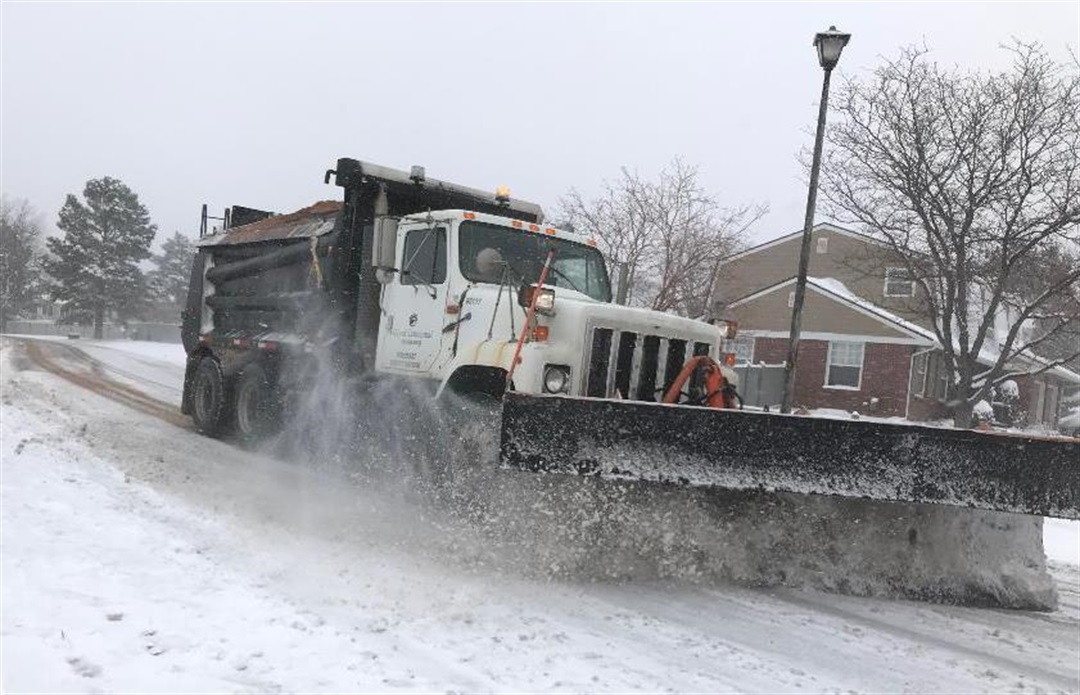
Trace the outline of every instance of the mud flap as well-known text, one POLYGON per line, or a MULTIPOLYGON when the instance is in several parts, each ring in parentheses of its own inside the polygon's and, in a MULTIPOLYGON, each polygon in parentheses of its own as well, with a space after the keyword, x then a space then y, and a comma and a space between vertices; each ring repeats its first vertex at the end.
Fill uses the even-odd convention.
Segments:
POLYGON ((831 495, 887 501, 938 504, 1073 519, 1080 519, 1080 441, 855 420, 838 420, 615 400, 507 394, 503 404, 500 455, 502 465, 540 473, 567 473, 692 486, 831 495))

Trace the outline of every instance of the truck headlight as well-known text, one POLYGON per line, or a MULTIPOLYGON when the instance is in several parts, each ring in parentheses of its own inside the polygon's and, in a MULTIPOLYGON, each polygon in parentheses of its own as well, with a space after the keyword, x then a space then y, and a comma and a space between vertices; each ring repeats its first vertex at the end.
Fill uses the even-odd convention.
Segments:
POLYGON ((570 371, 569 367, 558 365, 546 365, 544 370, 543 379, 543 384, 544 392, 553 394, 564 393, 568 391, 570 379, 570 371))
POLYGON ((520 306, 527 309, 532 303, 535 294, 535 305, 537 313, 545 315, 554 315, 554 305, 555 293, 553 289, 547 288, 543 288, 532 285, 524 285, 519 289, 518 296, 518 302, 520 306))

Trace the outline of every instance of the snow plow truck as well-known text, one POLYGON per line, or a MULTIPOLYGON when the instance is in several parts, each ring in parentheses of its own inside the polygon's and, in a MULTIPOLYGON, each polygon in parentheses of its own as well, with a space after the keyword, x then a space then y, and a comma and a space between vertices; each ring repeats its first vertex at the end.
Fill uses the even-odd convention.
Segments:
POLYGON ((407 378, 425 386, 436 400, 448 391, 501 402, 500 464, 536 473, 562 473, 678 485, 815 494, 951 506, 1080 519, 1080 443, 1070 440, 859 421, 830 420, 739 409, 737 380, 724 346, 738 327, 722 320, 704 321, 615 304, 605 261, 594 240, 547 224, 539 205, 512 198, 505 188, 492 193, 429 178, 420 166, 405 172, 343 157, 323 180, 342 188, 343 196, 285 215, 236 206, 226 212, 221 229, 208 230, 206 209, 181 329, 187 357, 182 407, 202 433, 257 438, 279 425, 281 403, 290 389, 303 388, 302 372, 314 345, 329 346, 334 367, 346 379, 407 378))

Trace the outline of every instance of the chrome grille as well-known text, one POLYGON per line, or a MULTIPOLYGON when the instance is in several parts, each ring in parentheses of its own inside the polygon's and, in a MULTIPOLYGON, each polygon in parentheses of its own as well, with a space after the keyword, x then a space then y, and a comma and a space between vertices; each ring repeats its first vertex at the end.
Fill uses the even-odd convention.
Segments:
POLYGON ((602 327, 590 327, 586 342, 589 349, 581 384, 583 394, 592 397, 619 397, 630 400, 658 402, 674 381, 682 367, 691 356, 709 354, 710 343, 688 341, 680 338, 602 327))

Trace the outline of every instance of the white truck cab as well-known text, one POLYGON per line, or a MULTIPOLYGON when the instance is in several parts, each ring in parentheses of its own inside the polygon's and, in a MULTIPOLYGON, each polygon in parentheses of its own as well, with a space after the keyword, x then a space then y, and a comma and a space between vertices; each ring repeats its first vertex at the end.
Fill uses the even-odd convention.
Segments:
MULTIPOLYGON (((604 260, 593 239, 556 227, 465 210, 446 210, 401 219, 396 223, 378 225, 374 262, 383 285, 380 300, 381 317, 375 365, 378 372, 437 380, 440 391, 456 377, 487 369, 493 385, 510 373, 517 343, 524 329, 524 344, 512 380, 515 391, 659 401, 661 391, 691 356, 708 355, 718 359, 725 327, 645 309, 612 304, 612 291, 604 260), (535 286, 549 253, 553 254, 533 323, 526 328, 527 300, 521 296, 523 287, 535 286)), ((735 373, 725 366, 723 375, 734 385, 735 373)))

